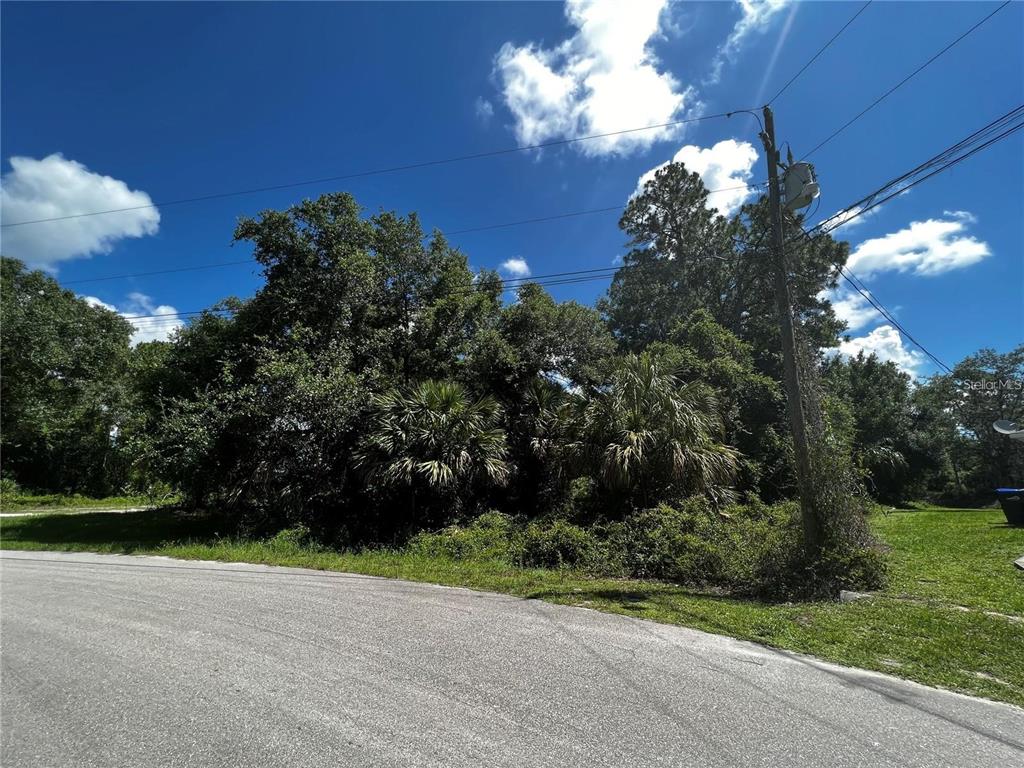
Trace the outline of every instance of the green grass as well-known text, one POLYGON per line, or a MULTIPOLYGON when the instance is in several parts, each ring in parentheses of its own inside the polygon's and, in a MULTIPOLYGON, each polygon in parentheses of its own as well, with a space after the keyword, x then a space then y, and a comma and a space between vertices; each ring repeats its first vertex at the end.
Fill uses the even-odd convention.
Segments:
POLYGON ((113 509, 130 507, 149 506, 153 504, 153 500, 146 496, 114 496, 102 498, 92 498, 79 495, 19 493, 15 494, 7 493, 0 495, 0 511, 15 511, 55 509, 86 509, 90 508, 113 509))
POLYGON ((890 586, 873 599, 851 603, 768 604, 729 598, 662 583, 591 578, 571 572, 514 568, 494 562, 455 561, 388 551, 345 553, 278 540, 256 541, 229 539, 219 534, 227 528, 215 519, 162 510, 124 515, 98 513, 78 516, 46 516, 0 520, 0 543, 4 548, 154 554, 185 558, 254 562, 343 571, 488 590, 688 626, 813 655, 837 663, 881 671, 922 682, 1024 706, 1024 624, 1007 617, 1024 616, 1024 573, 1013 569, 1012 560, 1024 553, 1024 530, 1008 528, 999 510, 925 510, 893 513, 872 518, 872 526, 890 546, 890 586))

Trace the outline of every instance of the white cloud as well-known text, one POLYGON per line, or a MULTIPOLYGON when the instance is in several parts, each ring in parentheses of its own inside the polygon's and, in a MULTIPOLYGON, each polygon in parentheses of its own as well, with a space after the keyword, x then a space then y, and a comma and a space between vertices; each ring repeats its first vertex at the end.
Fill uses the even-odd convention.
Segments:
POLYGON ((516 278, 529 277, 531 273, 530 269, 525 259, 517 257, 505 260, 500 266, 499 269, 509 275, 516 278))
POLYGON ((902 370, 914 377, 918 377, 920 369, 926 362, 925 355, 904 346, 902 336, 893 326, 886 324, 876 328, 865 336, 846 339, 839 344, 839 354, 849 357, 855 357, 862 351, 867 357, 873 353, 882 361, 892 361, 902 370))
POLYGON ((488 123, 493 116, 494 112, 493 106, 489 100, 478 97, 475 103, 475 112, 478 118, 484 123, 488 123))
POLYGON ((743 44, 750 35, 766 30, 777 14, 790 4, 791 0, 737 0, 741 15, 725 43, 720 47, 713 64, 709 82, 715 83, 719 80, 723 66, 728 61, 734 61, 743 44))
MULTIPOLYGON (((823 291, 819 298, 829 300, 837 317, 847 323, 848 330, 855 331, 865 327, 879 316, 877 312, 864 296, 857 291, 823 291)), ((865 291, 869 296, 869 292, 865 291)))
POLYGON ((90 171, 86 166, 56 153, 39 160, 27 157, 10 157, 11 170, 4 175, 0 198, 3 219, 6 224, 115 209, 136 208, 127 211, 20 226, 6 227, 3 231, 2 251, 6 255, 21 259, 31 266, 54 271, 61 261, 109 252, 119 239, 156 234, 161 216, 156 208, 140 208, 152 205, 151 197, 144 192, 131 189, 122 181, 90 171))
POLYGON ((91 306, 96 307, 100 307, 113 312, 118 313, 118 309, 114 305, 104 302, 97 297, 91 296, 80 296, 84 301, 91 306))
MULTIPOLYGON (((758 157, 756 150, 749 142, 726 139, 709 148, 688 145, 681 148, 673 158, 673 162, 682 162, 688 171, 697 173, 708 190, 729 190, 710 194, 705 202, 709 210, 717 210, 725 216, 731 216, 757 191, 742 187, 750 183, 753 167, 758 157)), ((668 164, 664 163, 648 171, 639 178, 635 194, 639 194, 648 180, 653 179, 657 171, 668 164)))
POLYGON ((866 218, 875 215, 880 209, 880 207, 875 207, 865 212, 862 206, 854 206, 848 209, 837 212, 827 219, 824 220, 820 223, 828 229, 829 233, 849 230, 862 224, 866 218))
MULTIPOLYGON (((847 231, 861 225, 867 219, 876 215, 886 206, 883 205, 875 205, 867 209, 862 206, 855 206, 839 211, 828 218, 821 221, 818 226, 826 226, 830 232, 836 232, 847 231)), ((905 184, 894 188, 898 196, 909 195, 911 191, 905 184)), ((949 211, 946 215, 952 215, 949 211)), ((958 214, 966 212, 955 212, 958 214)))
POLYGON ((884 271, 911 272, 918 275, 931 276, 970 266, 989 256, 991 252, 986 243, 964 233, 969 225, 975 222, 974 216, 964 211, 946 212, 947 218, 911 222, 909 226, 894 233, 864 241, 855 248, 848 259, 847 266, 862 278, 884 271))
MULTIPOLYGON (((506 42, 495 58, 495 72, 504 100, 514 117, 517 137, 521 144, 529 145, 557 139, 612 132, 631 126, 658 125, 675 120, 692 97, 692 89, 683 89, 670 73, 658 71, 658 62, 648 46, 663 30, 662 14, 669 0, 569 0, 565 7, 566 17, 577 30, 573 36, 550 49, 531 43, 519 47, 506 42)), ((587 155, 626 154, 677 134, 675 127, 657 129, 617 135, 573 145, 587 155)))
POLYGON ((92 296, 82 296, 84 300, 92 306, 98 306, 117 313, 131 322, 135 329, 132 335, 131 342, 133 346, 142 343, 157 340, 166 340, 177 329, 184 325, 175 307, 168 305, 156 305, 148 295, 138 292, 133 292, 127 295, 127 300, 121 309, 92 296))

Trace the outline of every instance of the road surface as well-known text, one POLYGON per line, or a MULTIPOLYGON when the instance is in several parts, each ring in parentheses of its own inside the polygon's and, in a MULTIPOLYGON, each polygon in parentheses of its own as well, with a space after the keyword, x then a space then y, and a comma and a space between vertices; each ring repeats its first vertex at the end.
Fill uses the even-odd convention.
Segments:
POLYGON ((948 693, 883 676, 847 669, 702 632, 505 596, 345 574, 140 557, 3 552, 0 568, 2 651, 2 763, 5 767, 114 766, 517 766, 928 766, 1004 766, 1024 764, 1024 710, 948 693))

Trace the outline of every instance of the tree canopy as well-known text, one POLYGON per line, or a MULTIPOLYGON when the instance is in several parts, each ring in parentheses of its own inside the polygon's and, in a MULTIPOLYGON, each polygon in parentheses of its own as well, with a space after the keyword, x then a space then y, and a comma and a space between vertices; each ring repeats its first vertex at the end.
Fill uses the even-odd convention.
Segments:
MULTIPOLYGON (((739 497, 774 501, 794 496, 792 452, 781 389, 775 306, 767 258, 767 208, 762 198, 728 219, 711 207, 700 177, 676 162, 661 169, 626 206, 620 224, 630 250, 597 307, 558 301, 536 283, 524 282, 509 299, 496 272, 470 269, 467 257, 438 232, 426 233, 416 214, 363 211, 351 195, 335 193, 238 220, 235 242, 251 246, 264 282, 250 298, 226 297, 164 341, 131 346, 132 324, 13 259, 2 259, 2 440, 4 476, 32 489, 101 493, 166 483, 193 506, 222 509, 255 530, 302 523, 324 536, 350 542, 393 540, 494 509, 528 517, 557 515, 609 526, 639 510, 699 497, 714 510, 739 497)), ((1023 453, 989 428, 992 420, 1024 416, 1024 347, 1003 355, 986 349, 960 363, 953 374, 919 382, 872 355, 845 359, 828 353, 844 327, 825 298, 848 247, 828 236, 804 237, 798 219, 787 223, 792 251, 792 286, 806 371, 820 381, 824 428, 836 462, 854 466, 867 492, 890 504, 921 496, 976 498, 995 485, 1024 484, 1023 453)))

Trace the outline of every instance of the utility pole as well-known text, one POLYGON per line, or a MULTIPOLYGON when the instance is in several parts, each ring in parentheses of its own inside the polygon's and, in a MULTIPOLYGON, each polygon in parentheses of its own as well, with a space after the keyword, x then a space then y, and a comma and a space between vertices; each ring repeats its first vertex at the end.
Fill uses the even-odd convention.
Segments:
POLYGON ((805 544, 811 552, 818 552, 823 542, 823 532, 815 496, 808 434, 797 359, 792 304, 789 288, 788 270, 784 244, 783 225, 778 174, 779 153, 776 146, 773 113, 766 105, 763 109, 764 127, 761 137, 766 153, 769 188, 769 200, 774 258, 774 279, 777 310, 780 326, 783 356, 784 376, 795 456, 797 480, 805 544))

